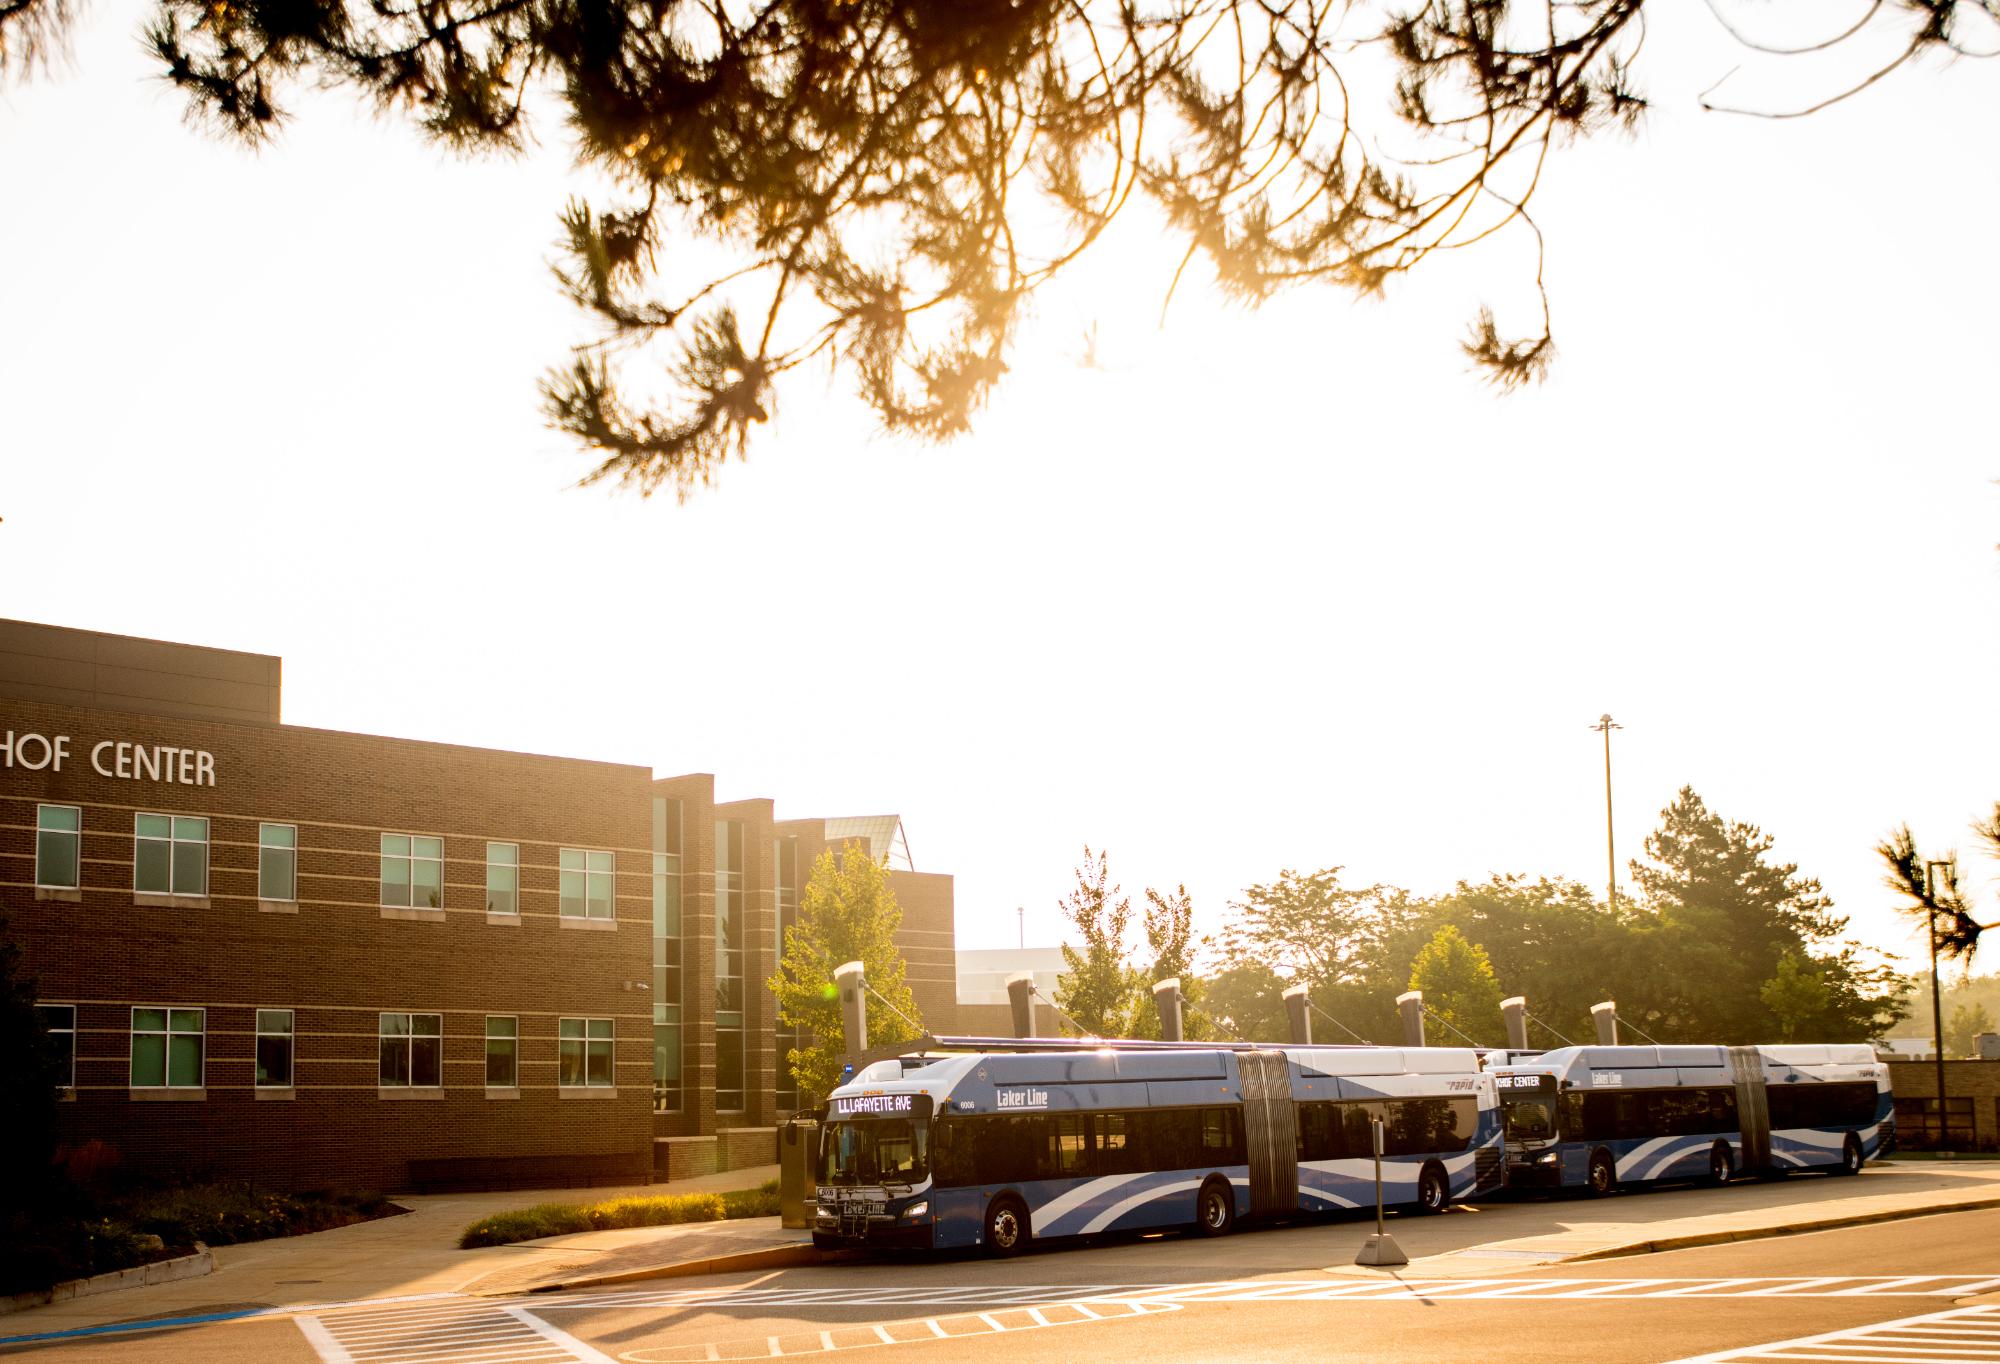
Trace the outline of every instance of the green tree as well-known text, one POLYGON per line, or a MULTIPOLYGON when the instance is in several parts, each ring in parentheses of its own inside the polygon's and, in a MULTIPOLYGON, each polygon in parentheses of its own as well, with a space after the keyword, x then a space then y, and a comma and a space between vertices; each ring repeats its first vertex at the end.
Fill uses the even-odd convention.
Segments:
POLYGON ((1780 956, 1774 976, 1760 988, 1759 996, 1776 1023, 1778 1041, 1789 1043, 1853 1039, 1823 1036, 1836 1013, 1834 996, 1817 964, 1789 949, 1780 956))
POLYGON ((1055 1003, 1087 1036, 1114 1037, 1125 1020, 1133 985, 1133 974, 1124 963, 1124 942, 1132 912, 1131 903, 1108 878, 1107 858, 1085 846, 1082 863, 1075 871, 1075 886, 1059 907, 1083 943, 1082 951, 1063 943, 1065 970, 1055 992, 1055 1003))
POLYGON ((1981 1004, 1955 1006, 1946 1022, 1945 1033, 1946 1055, 1970 1059, 1977 1056, 1977 1038, 1979 1034, 1995 1031, 1994 1019, 1981 1004))
POLYGON ((1135 982, 1125 1028, 1126 1036, 1156 1040, 1161 1034, 1158 1010, 1150 990, 1153 983, 1174 977, 1181 981, 1183 1037, 1191 1041, 1213 1039, 1216 1033, 1205 1007, 1205 984, 1195 973, 1192 930, 1193 906, 1184 883, 1168 894, 1148 887, 1142 916, 1147 948, 1134 974, 1135 982))
MULTIPOLYGON (((708 481, 774 408, 780 381, 817 361, 844 373, 889 429, 935 439, 960 434, 994 391, 1036 293, 1088 255, 1133 203, 1186 252, 1165 293, 1197 254, 1226 295, 1250 303, 1312 280, 1367 297, 1425 261, 1499 232, 1541 248, 1530 210, 1547 152, 1591 134, 1633 125, 1646 105, 1635 84, 1646 0, 1579 0, 1544 27, 1485 0, 1329 5, 1316 0, 1219 0, 1201 5, 775 0, 442 0, 420 5, 314 0, 154 0, 145 41, 193 115, 253 144, 272 135, 297 89, 341 85, 465 155, 512 153, 534 143, 533 114, 567 125, 579 166, 613 187, 615 207, 569 206, 562 284, 602 333, 545 381, 547 414, 599 459, 595 475, 687 491, 708 481), (1393 99, 1354 98, 1389 77, 1393 99)), ((1554 354, 1546 295, 1515 338, 1482 308, 1462 348, 1494 381, 1511 386, 1542 375, 1554 354)), ((1981 47, 1988 35, 1959 16, 1991 11, 1972 0, 1914 0, 1883 12, 1906 41, 1890 69, 1925 51, 1981 47)), ((34 61, 59 43, 75 0, 0 0, 0 72, 34 61)), ((1814 21, 1799 46, 1846 37, 1814 21)))
POLYGON ((0 1122, 0 1159, 12 1174, 0 1181, 0 1215, 12 1215, 49 1191, 47 1174, 54 1153, 58 1092, 60 1081, 45 1028, 35 1005, 36 983, 24 974, 20 950, 0 918, 0 1099, 4 1099, 5 1120, 0 1122))
MULTIPOLYGON (((1235 915, 1222 937, 1225 956, 1233 962, 1255 962, 1276 976, 1308 985, 1314 1005, 1357 1035, 1381 1042, 1399 1036, 1393 1001, 1408 976, 1409 963, 1429 930, 1424 927, 1424 906, 1403 890, 1381 884, 1352 889, 1339 885, 1339 866, 1313 872, 1283 871, 1273 883, 1249 886, 1231 907, 1235 915)), ((1337 1027, 1322 1018, 1315 1031, 1337 1027)))
POLYGON ((1769 859, 1774 840, 1756 826, 1715 815, 1692 789, 1683 787, 1645 844, 1650 864, 1634 861, 1631 868, 1642 899, 1641 948, 1656 965, 1639 1011, 1620 999, 1621 1015, 1638 1014, 1641 1027, 1663 1038, 1752 1044, 1780 1027, 1761 993, 1788 951, 1812 966, 1829 994, 1822 1030, 1842 1041, 1880 1036, 1901 1014, 1905 984, 1888 968, 1864 964, 1856 947, 1836 941, 1847 925, 1815 879, 1800 874, 1798 866, 1769 859))
POLYGON ((1499 1045, 1505 1040, 1499 1006, 1502 994, 1485 949, 1466 940, 1456 927, 1448 924, 1439 929, 1417 955, 1412 965, 1408 989, 1422 991, 1425 1006, 1457 1033, 1450 1036, 1431 1035, 1432 1043, 1448 1045, 1499 1045))
POLYGON ((1425 924, 1454 926, 1470 941, 1483 945, 1503 995, 1525 995, 1531 1015, 1530 1041, 1549 1046, 1591 1038, 1590 1005, 1607 998, 1619 998, 1622 1007, 1638 1006, 1657 963, 1641 958, 1632 910, 1623 904, 1614 912, 1584 885, 1559 878, 1495 875, 1482 882, 1460 882, 1453 890, 1421 907, 1425 924))
POLYGON ((886 870, 860 842, 848 842, 837 857, 830 848, 819 855, 802 894, 796 921, 786 931, 777 973, 767 981, 783 1022, 800 1029, 800 1044, 785 1054, 802 1096, 824 1097, 838 1083, 847 1046, 833 972, 847 962, 861 960, 870 990, 867 1013, 871 1045, 909 1041, 922 1037, 922 1020, 905 977, 905 961, 893 938, 903 919, 886 870))
MULTIPOLYGON (((1283 1043, 1289 1040, 1289 1022, 1282 994, 1288 982, 1260 962, 1235 962, 1220 969, 1206 985, 1205 1006, 1218 1029, 1233 1039, 1252 1042, 1283 1043)), ((1335 1037, 1321 1040, 1340 1041, 1335 1037)))

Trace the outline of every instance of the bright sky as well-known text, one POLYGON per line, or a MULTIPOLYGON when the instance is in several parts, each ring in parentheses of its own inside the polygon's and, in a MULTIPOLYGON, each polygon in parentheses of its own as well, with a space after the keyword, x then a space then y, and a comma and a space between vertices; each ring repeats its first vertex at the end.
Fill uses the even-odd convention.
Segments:
MULTIPOLYGON (((1520 256, 1503 249, 1451 262, 1369 305, 1314 289, 1245 315, 1192 288, 1159 327, 1160 270, 1143 223, 1045 304, 976 435, 941 449, 883 439, 843 388, 796 387, 751 456, 688 506, 569 486, 588 461, 540 421, 533 384, 579 329, 545 268, 572 178, 558 141, 528 161, 460 163, 336 96, 311 99, 278 147, 256 156, 188 129, 140 51, 131 7, 97 5, 76 37, 70 69, 0 93, 0 615, 283 654, 286 719, 301 724, 716 772, 722 797, 774 796, 782 816, 901 812, 919 868, 955 873, 961 946, 1011 946, 1021 905, 1029 942, 1051 942, 1081 845, 1106 848, 1126 889, 1186 882, 1209 929, 1244 885, 1327 864, 1428 892, 1499 870, 1605 878, 1600 712, 1613 712, 1620 870, 1680 784, 1772 833, 1880 949, 1913 952, 1869 849, 1903 818, 1927 845, 1969 845, 1966 824, 2000 796, 2000 452, 1995 442, 2000 134, 1988 64, 1927 65, 1811 120, 1779 124, 1699 113, 1694 94, 1740 61, 1699 14, 1659 15, 1642 78, 1660 105, 1637 140, 1606 139, 1557 156, 1539 204, 1562 354, 1548 386, 1500 400, 1467 373, 1455 343, 1478 303, 1523 304, 1520 256), (1077 363, 1093 319, 1103 370, 1077 363)), ((1972 864, 1986 918, 2000 918, 1993 865, 1972 864)))

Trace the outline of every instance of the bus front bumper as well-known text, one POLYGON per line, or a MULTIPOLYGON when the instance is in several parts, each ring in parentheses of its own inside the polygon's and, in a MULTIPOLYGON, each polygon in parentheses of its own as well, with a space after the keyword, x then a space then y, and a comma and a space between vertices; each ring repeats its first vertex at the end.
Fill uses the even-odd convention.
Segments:
POLYGON ((1505 1167, 1505 1183, 1507 1187, 1546 1188, 1560 1187, 1562 1180, 1562 1165, 1560 1160, 1539 1160, 1531 1156, 1523 1158, 1509 1157, 1505 1167))
POLYGON ((813 1243, 820 1249, 891 1248, 928 1249, 933 1247, 933 1222, 928 1216, 917 1222, 889 1215, 845 1216, 821 1211, 816 1213, 813 1222, 813 1243))

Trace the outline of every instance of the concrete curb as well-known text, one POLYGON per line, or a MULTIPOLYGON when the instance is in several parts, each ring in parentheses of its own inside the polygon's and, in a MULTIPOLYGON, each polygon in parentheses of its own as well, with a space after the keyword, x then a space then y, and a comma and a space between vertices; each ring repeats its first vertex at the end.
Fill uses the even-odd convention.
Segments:
POLYGON ((58 1283, 49 1288, 0 1298, 0 1316, 51 1304, 123 1289, 173 1282, 208 1275, 214 1270, 212 1253, 207 1246, 197 1242, 197 1251, 193 1254, 131 1267, 126 1269, 58 1283))
POLYGON ((1849 1214, 1780 1226, 1769 1226, 1719 1231, 1660 1238, 1560 1257, 1558 1262, 1568 1263, 1599 1260, 1712 1245, 1770 1238, 1965 1211, 2000 1208, 2000 1196, 1928 1206, 1879 1210, 1873 1212, 1849 1214))
POLYGON ((704 1259, 681 1261, 534 1285, 524 1289, 510 1289, 495 1295, 508 1297, 518 1292, 543 1293, 601 1287, 641 1281, 750 1270, 811 1266, 822 1263, 822 1253, 810 1245, 776 1247, 712 1256, 704 1259))

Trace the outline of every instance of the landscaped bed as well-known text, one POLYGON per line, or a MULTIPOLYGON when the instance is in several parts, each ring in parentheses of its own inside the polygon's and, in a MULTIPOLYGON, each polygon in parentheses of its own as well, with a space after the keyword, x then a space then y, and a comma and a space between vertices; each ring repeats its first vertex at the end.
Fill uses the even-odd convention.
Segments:
POLYGON ((459 1240, 462 1248, 495 1246, 559 1235, 610 1229, 707 1222, 776 1215, 779 1211, 778 1184, 774 1179, 754 1189, 709 1193, 623 1197, 588 1203, 548 1203, 487 1216, 467 1228, 459 1240))
POLYGON ((0 1228, 0 1295, 39 1291, 58 1283, 193 1253, 196 1242, 216 1246, 326 1230, 402 1211, 380 1195, 333 1192, 288 1193, 257 1189, 243 1183, 213 1182, 162 1188, 127 1183, 109 1188, 65 1188, 31 1212, 14 1214, 0 1228))

